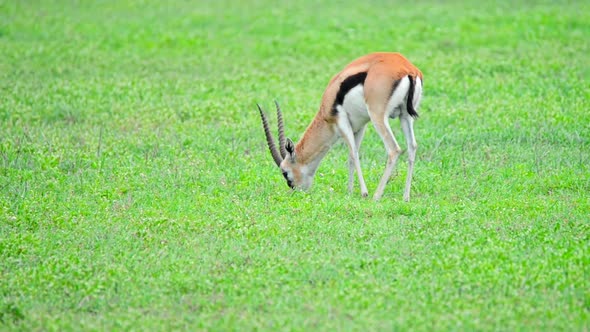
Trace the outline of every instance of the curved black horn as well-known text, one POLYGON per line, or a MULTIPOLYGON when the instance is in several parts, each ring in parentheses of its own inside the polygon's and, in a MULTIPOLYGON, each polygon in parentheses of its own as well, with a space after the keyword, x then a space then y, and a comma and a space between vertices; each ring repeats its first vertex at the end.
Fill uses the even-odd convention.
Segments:
POLYGON ((286 146, 286 141, 284 133, 284 125, 282 113, 279 105, 277 101, 275 99, 275 103, 277 112, 278 126, 279 148, 280 153, 283 159, 284 159, 287 153, 285 146, 286 146))
POLYGON ((259 110, 263 125, 268 146, 272 156, 277 166, 279 166, 283 159, 280 154, 276 147, 275 143, 269 128, 267 119, 261 107, 257 104, 259 110))

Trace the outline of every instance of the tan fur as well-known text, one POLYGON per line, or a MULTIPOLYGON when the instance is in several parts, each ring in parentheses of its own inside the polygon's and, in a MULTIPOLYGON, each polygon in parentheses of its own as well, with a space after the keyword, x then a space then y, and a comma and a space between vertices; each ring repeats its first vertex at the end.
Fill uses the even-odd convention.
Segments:
MULTIPOLYGON (((420 85, 413 84, 420 89, 416 93, 421 94, 423 77, 421 71, 413 65, 401 54, 380 52, 360 57, 349 64, 339 73, 332 77, 323 95, 319 111, 294 148, 294 152, 287 155, 279 165, 289 184, 293 188, 307 189, 311 186, 315 173, 320 162, 340 135, 349 147, 349 191, 353 189, 353 175, 357 172, 362 195, 367 197, 368 193, 362 174, 358 151, 366 126, 365 117, 368 112, 370 120, 383 140, 388 156, 386 168, 373 198, 380 199, 401 151, 389 126, 387 106, 391 99, 394 86, 403 81, 405 88, 410 89, 406 77, 411 76, 411 81, 416 82, 416 78, 420 78, 420 85), (346 79, 361 72, 366 72, 363 88, 367 113, 361 113, 353 107, 343 111, 333 112, 332 109, 342 84, 346 79), (362 117, 355 120, 355 130, 351 125, 351 114, 362 117)), ((409 150, 409 166, 404 194, 404 199, 409 200, 410 190, 415 154, 417 146, 413 132, 413 119, 406 108, 405 113, 398 112, 409 150)), ((398 94, 392 107, 396 109, 405 105, 406 101, 400 102, 398 94)), ((419 105, 420 95, 415 95, 414 101, 419 105)))
POLYGON ((422 72, 412 64, 400 53, 379 52, 369 54, 352 61, 339 73, 332 77, 323 95, 319 112, 307 128, 302 137, 295 147, 299 163, 305 164, 319 155, 325 147, 325 143, 330 141, 337 132, 336 124, 336 117, 331 115, 331 109, 341 84, 346 78, 360 72, 367 72, 367 77, 365 81, 365 96, 368 105, 383 105, 382 108, 376 107, 380 112, 384 112, 386 103, 390 96, 394 82, 408 75, 415 77, 419 77, 423 80, 422 72))
POLYGON ((297 163, 306 164, 311 160, 313 160, 319 156, 323 152, 327 152, 331 146, 330 141, 337 132, 336 128, 333 121, 333 117, 324 117, 316 116, 310 125, 308 126, 301 139, 296 146, 295 149, 297 157, 297 163))

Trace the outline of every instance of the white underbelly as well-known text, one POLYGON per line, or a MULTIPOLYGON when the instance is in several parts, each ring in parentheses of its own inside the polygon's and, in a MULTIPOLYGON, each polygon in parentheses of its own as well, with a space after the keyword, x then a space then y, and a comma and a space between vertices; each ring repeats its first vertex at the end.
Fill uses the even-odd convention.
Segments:
POLYGON ((368 113, 366 103, 364 96, 364 86, 359 84, 348 92, 344 98, 342 107, 347 115, 351 125, 353 132, 358 132, 361 128, 365 126, 370 119, 368 113))

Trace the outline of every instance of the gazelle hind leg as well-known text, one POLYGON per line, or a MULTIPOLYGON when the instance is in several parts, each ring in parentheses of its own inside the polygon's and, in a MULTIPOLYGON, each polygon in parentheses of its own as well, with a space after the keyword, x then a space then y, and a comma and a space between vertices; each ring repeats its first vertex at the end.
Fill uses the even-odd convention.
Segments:
MULTIPOLYGON (((354 186, 354 182, 355 162, 353 157, 349 154, 348 163, 349 170, 348 187, 348 193, 352 193, 354 186)), ((355 150, 356 148, 356 155, 359 156, 359 152, 361 143, 363 139, 366 127, 366 125, 365 124, 360 130, 355 133, 354 134, 355 150)))
POLYGON ((386 167, 374 196, 374 200, 379 200, 383 195, 385 187, 387 184, 394 168, 401 153, 401 149, 392 132, 388 120, 388 116, 383 113, 385 112, 377 112, 375 115, 371 115, 371 119, 377 131, 384 143, 387 153, 387 158, 386 167))
MULTIPOLYGON (((407 113, 400 115, 400 121, 403 132, 407 142, 408 150, 408 170, 404 192, 404 199, 406 202, 410 200, 411 185, 415 160, 417 148, 417 144, 414 133, 413 126, 414 118, 407 113)), ((415 85, 415 89, 413 97, 412 104, 415 110, 419 108, 422 96, 422 81, 420 77, 416 77, 415 85)))
POLYGON ((417 148, 417 144, 414 133, 413 128, 413 117, 406 115, 402 115, 400 119, 401 126, 407 143, 408 153, 408 169, 403 198, 407 203, 410 199, 410 193, 415 159, 417 148))
POLYGON ((374 195, 374 199, 377 200, 381 198, 394 168, 401 153, 401 149, 393 134, 389 124, 389 117, 392 116, 398 117, 401 113, 404 102, 410 87, 410 80, 407 76, 402 78, 398 81, 393 81, 392 77, 374 76, 368 75, 365 84, 374 88, 364 90, 367 103, 368 112, 372 122, 384 143, 387 154, 387 160, 384 172, 374 195), (390 89, 393 85, 393 91, 390 89))

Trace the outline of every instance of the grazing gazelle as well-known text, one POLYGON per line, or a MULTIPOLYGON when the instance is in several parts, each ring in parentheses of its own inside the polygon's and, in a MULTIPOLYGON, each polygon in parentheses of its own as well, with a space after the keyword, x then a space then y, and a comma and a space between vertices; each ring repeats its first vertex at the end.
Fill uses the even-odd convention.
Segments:
POLYGON ((384 142, 388 157, 384 172, 373 198, 380 199, 395 166, 401 151, 389 125, 388 118, 399 118, 407 142, 408 152, 408 170, 403 198, 409 202, 411 183, 417 147, 413 129, 414 118, 418 117, 417 110, 421 100, 423 77, 421 71, 400 54, 383 52, 368 54, 352 62, 332 78, 323 95, 319 111, 297 144, 285 138, 282 114, 279 106, 276 102, 278 122, 279 142, 278 150, 270 132, 267 119, 264 112, 258 105, 268 145, 273 158, 291 188, 306 190, 311 186, 316 171, 321 161, 338 137, 342 137, 349 148, 349 165, 348 190, 353 191, 354 174, 355 170, 358 176, 362 197, 368 196, 368 192, 362 173, 359 158, 359 148, 364 135, 366 124, 371 121, 384 142))

